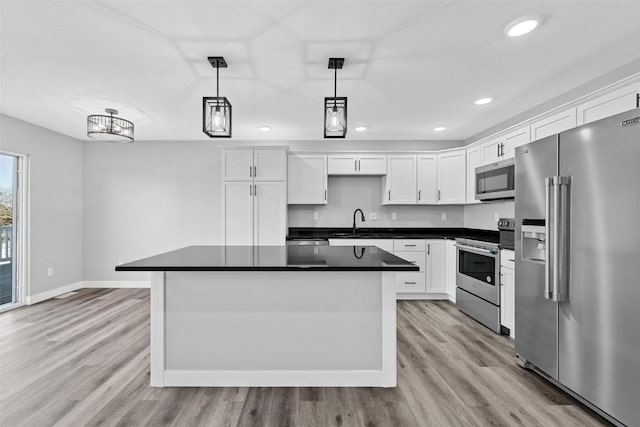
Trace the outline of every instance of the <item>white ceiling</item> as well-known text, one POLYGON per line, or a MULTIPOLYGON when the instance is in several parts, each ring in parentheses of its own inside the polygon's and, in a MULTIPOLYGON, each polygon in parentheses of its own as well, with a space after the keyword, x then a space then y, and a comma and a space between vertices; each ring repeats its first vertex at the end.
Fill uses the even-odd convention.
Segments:
POLYGON ((206 56, 224 56, 230 67, 221 71, 221 95, 228 97, 233 105, 233 139, 322 140, 323 100, 333 92, 333 73, 326 68, 329 56, 346 57, 345 68, 338 72, 338 96, 349 96, 349 139, 407 140, 464 139, 640 57, 640 1, 253 1, 1 1, 1 112, 80 139, 86 139, 86 115, 100 113, 107 107, 119 109, 123 117, 136 122, 136 140, 209 140, 202 132, 201 113, 202 96, 215 96, 215 71, 207 62, 206 56), (535 32, 517 39, 508 39, 503 32, 506 24, 528 13, 544 16, 544 22, 535 32), (493 96, 496 102, 482 107, 471 104, 473 99, 485 95, 493 96), (359 124, 369 126, 368 132, 357 133, 352 129, 359 124), (273 130, 267 135, 256 129, 265 123, 273 130), (442 124, 449 129, 437 134, 431 128, 442 124))

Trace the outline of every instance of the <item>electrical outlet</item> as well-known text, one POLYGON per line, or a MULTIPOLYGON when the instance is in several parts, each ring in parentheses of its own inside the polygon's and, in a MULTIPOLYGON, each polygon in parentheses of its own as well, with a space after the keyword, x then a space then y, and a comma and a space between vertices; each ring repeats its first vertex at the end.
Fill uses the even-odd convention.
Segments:
POLYGON ((500 216, 499 212, 495 212, 494 215, 494 219, 497 224, 498 220, 499 222, 500 216))
POLYGON ((441 217, 442 221, 446 221, 447 219, 447 214, 446 212, 442 212, 441 215, 441 217))
POLYGON ((396 212, 392 212, 392 214, 391 219, 395 221, 396 219, 397 221, 397 214, 396 212))
POLYGON ((369 217, 370 220, 372 221, 376 221, 378 217, 377 216, 377 212, 370 212, 369 217))
POLYGON ((318 219, 319 221, 319 214, 318 212, 314 212, 313 215, 313 219, 317 221, 318 219))
POLYGON ((47 274, 48 276, 52 276, 54 275, 54 271, 53 267, 49 267, 47 270, 47 274))

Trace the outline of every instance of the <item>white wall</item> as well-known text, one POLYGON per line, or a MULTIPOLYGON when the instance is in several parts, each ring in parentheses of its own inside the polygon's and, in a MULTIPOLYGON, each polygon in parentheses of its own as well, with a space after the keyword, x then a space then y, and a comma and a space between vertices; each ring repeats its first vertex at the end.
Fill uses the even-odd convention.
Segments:
POLYGON ((84 243, 83 276, 86 281, 121 280, 148 280, 149 273, 114 272, 114 268, 120 261, 127 262, 190 245, 214 245, 220 243, 221 230, 220 199, 220 146, 209 142, 137 142, 133 144, 123 145, 93 141, 85 143, 84 164, 84 243))
POLYGON ((0 113, 0 149, 28 155, 30 160, 30 231, 28 244, 30 253, 28 297, 82 281, 82 194, 83 142, 0 113), (46 270, 53 266, 54 276, 48 276, 46 270))
POLYGON ((362 224, 358 218, 358 227, 462 227, 464 218, 463 206, 381 206, 382 191, 381 193, 382 177, 352 177, 330 176, 328 182, 328 205, 291 205, 288 210, 289 226, 294 227, 352 227, 353 213, 358 207, 364 211, 366 218, 366 222, 362 224), (370 212, 378 212, 378 221, 370 221, 369 216, 370 212), (397 213, 397 220, 391 220, 393 211, 397 213), (444 211, 447 215, 447 221, 442 221, 442 215, 444 211), (314 211, 319 214, 318 220, 313 219, 314 211))
POLYGON ((469 228, 492 230, 497 230, 497 223, 496 216, 499 218, 514 218, 515 214, 513 201, 489 203, 489 202, 473 205, 468 205, 464 207, 464 227, 469 228))

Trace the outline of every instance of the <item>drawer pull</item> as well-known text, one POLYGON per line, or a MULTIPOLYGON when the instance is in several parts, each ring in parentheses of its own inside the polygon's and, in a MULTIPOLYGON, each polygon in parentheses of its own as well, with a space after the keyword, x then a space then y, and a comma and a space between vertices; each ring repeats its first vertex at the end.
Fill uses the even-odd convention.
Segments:
POLYGON ((418 245, 414 244, 406 244, 403 246, 408 247, 415 247, 418 245))
POLYGON ((414 285, 418 283, 414 282, 409 282, 405 281, 404 284, 410 285, 414 285))
POLYGON ((515 261, 514 259, 508 259, 508 261, 512 262, 516 262, 515 261))

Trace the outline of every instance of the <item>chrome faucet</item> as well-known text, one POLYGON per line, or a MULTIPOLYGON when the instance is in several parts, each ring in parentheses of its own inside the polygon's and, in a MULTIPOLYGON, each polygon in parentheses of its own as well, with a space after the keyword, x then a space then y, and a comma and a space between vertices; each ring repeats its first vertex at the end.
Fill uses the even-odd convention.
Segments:
POLYGON ((361 216, 361 221, 364 222, 365 222, 365 216, 362 210, 358 208, 358 209, 355 210, 353 214, 353 221, 352 234, 355 235, 356 233, 356 216, 357 212, 360 212, 361 216))

